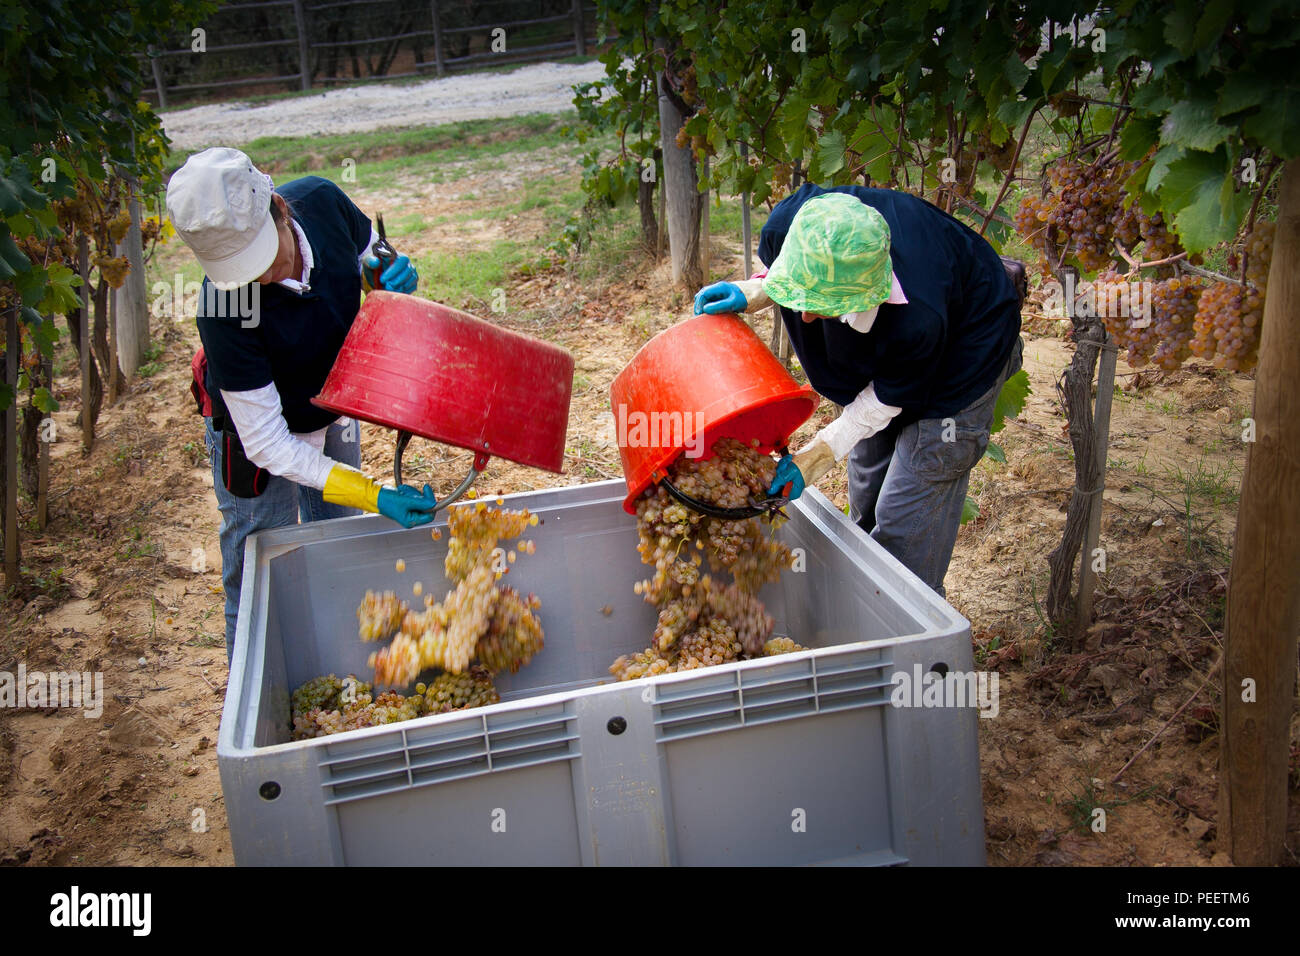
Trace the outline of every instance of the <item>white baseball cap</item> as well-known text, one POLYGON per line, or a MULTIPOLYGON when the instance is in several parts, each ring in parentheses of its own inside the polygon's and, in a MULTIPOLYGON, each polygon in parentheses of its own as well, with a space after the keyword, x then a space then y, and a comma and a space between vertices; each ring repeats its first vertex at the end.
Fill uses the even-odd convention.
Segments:
POLYGON ((243 151, 226 147, 213 147, 191 156, 169 181, 166 199, 168 214, 178 234, 193 251, 209 280, 220 290, 233 290, 258 279, 272 265, 279 249, 278 231, 270 213, 273 188, 271 178, 257 169, 243 151))

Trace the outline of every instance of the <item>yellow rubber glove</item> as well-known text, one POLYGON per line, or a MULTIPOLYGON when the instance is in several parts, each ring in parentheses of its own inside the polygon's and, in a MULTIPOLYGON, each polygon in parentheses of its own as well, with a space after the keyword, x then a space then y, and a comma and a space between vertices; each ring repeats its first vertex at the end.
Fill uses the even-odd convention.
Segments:
POLYGON ((335 464, 328 475, 323 494, 324 501, 383 515, 408 528, 431 522, 439 505, 431 487, 426 484, 422 492, 410 486, 402 485, 396 488, 381 487, 361 473, 347 466, 335 464))
POLYGON ((375 513, 379 513, 378 502, 380 486, 360 472, 342 464, 335 464, 329 473, 323 492, 323 498, 327 502, 375 513))

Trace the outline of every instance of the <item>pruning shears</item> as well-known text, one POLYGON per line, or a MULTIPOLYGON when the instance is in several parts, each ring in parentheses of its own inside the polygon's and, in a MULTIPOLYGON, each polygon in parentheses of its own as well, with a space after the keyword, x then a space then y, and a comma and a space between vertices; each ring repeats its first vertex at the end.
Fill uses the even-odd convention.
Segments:
POLYGON ((382 214, 377 214, 376 219, 379 239, 372 247, 371 252, 379 261, 379 266, 369 270, 368 279, 372 289, 381 289, 380 275, 397 259, 396 249, 387 241, 384 222, 382 214))

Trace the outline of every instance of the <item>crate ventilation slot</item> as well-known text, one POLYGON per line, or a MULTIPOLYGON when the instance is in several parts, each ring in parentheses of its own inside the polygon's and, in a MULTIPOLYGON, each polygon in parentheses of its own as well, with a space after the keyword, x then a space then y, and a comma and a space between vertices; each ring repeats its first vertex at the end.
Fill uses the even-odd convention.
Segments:
POLYGON ((318 751, 326 806, 489 773, 575 759, 581 755, 571 701, 555 705, 472 716, 422 727, 419 721, 407 722, 390 733, 355 741, 321 742, 318 751))
POLYGON ((885 650, 784 661, 772 660, 767 667, 735 670, 655 685, 654 714, 657 741, 673 740, 836 711, 883 706, 889 702, 893 686, 890 679, 893 669, 892 656, 885 650))

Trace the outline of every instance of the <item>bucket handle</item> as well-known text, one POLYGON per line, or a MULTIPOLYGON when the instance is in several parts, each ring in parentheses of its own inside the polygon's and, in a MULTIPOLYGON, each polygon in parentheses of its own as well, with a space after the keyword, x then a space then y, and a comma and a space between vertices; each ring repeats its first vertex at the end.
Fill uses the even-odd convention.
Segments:
MULTIPOLYGON (((482 452, 476 452, 473 464, 465 477, 449 496, 438 502, 434 512, 448 506, 461 498, 469 489, 486 465, 490 457, 482 452)), ((393 470, 395 486, 400 487, 402 483, 402 474, 401 465, 403 453, 413 436, 411 432, 399 430, 396 441, 393 470)))
POLYGON ((676 487, 669 478, 665 477, 659 482, 674 499, 687 507, 704 515, 722 520, 742 520, 766 515, 770 516, 789 503, 789 499, 783 496, 760 498, 750 496, 748 507, 725 508, 709 504, 687 494, 676 487))
MULTIPOLYGON (((770 518, 781 510, 791 500, 783 496, 774 496, 762 498, 749 497, 747 507, 725 508, 710 504, 687 494, 676 487, 665 473, 658 481, 672 497, 688 508, 710 517, 722 520, 743 520, 766 515, 770 518)), ((783 444, 778 450, 779 454, 784 455, 788 453, 788 446, 783 444)))

